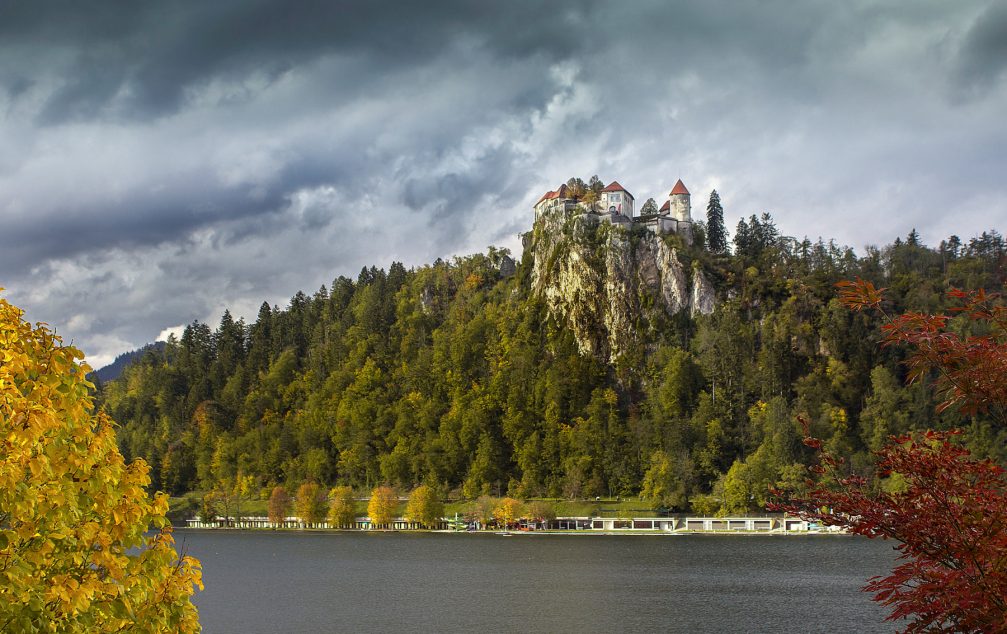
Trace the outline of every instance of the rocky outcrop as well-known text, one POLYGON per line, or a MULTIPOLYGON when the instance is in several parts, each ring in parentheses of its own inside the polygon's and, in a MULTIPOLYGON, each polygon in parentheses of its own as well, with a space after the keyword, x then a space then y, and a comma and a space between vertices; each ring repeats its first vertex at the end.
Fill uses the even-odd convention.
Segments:
POLYGON ((693 268, 692 285, 692 291, 690 305, 690 315, 694 317, 699 314, 707 315, 714 312, 716 299, 714 287, 703 272, 701 267, 697 266, 693 268))
POLYGON ((634 228, 628 224, 613 224, 594 214, 566 215, 562 213, 547 213, 537 220, 527 246, 533 253, 532 292, 543 298, 551 315, 572 332, 582 353, 594 355, 606 361, 616 360, 637 343, 652 338, 653 330, 666 322, 666 318, 686 310, 691 315, 712 313, 715 301, 714 290, 699 266, 694 267, 691 276, 687 273, 673 239, 656 235, 639 227, 634 228))
POLYGON ((516 272, 516 262, 508 255, 503 255, 500 259, 498 270, 501 277, 508 277, 513 276, 516 272))

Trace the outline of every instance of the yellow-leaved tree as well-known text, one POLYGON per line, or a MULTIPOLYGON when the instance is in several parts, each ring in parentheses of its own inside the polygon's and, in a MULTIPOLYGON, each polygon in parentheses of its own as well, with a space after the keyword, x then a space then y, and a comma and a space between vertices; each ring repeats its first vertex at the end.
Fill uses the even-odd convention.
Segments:
POLYGON ((506 497, 499 501, 493 512, 493 515, 501 529, 507 530, 513 522, 521 517, 524 511, 524 506, 520 501, 510 497, 506 497))
POLYGON ((354 523, 356 516, 356 507, 352 488, 348 486, 338 486, 331 489, 328 496, 331 500, 328 518, 328 522, 330 526, 340 528, 351 527, 354 523))
POLYGON ((396 493, 391 487, 385 486, 381 486, 373 489, 368 506, 368 514, 372 527, 376 527, 381 528, 385 527, 394 520, 398 504, 398 499, 396 493))
POLYGON ((405 512, 405 518, 410 521, 419 523, 428 528, 434 528, 444 515, 444 506, 440 499, 436 490, 427 485, 421 485, 411 492, 405 512))
POLYGON ((198 614, 190 599, 196 588, 202 589, 200 564, 195 559, 177 554, 166 514, 167 495, 159 493, 150 498, 144 488, 149 485, 148 465, 141 460, 126 464, 117 447, 113 423, 103 412, 96 412, 85 375, 90 369, 77 349, 65 345, 44 323, 33 326, 23 320, 23 312, 0 297, 0 632, 199 632, 198 614))

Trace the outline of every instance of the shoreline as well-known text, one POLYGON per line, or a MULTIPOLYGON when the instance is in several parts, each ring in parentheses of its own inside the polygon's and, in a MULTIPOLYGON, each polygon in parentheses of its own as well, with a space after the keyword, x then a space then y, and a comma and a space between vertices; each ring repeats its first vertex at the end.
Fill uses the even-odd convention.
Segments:
POLYGON ((366 529, 310 528, 258 528, 236 527, 173 527, 173 531, 198 532, 230 532, 302 534, 306 533, 323 534, 331 533, 338 534, 445 534, 502 537, 529 536, 622 537, 626 536, 643 537, 725 536, 747 537, 752 536, 798 537, 829 536, 854 536, 842 530, 773 531, 722 530, 698 531, 694 530, 662 531, 629 530, 621 531, 590 530, 559 530, 511 531, 488 530, 474 531, 460 531, 437 529, 366 529))

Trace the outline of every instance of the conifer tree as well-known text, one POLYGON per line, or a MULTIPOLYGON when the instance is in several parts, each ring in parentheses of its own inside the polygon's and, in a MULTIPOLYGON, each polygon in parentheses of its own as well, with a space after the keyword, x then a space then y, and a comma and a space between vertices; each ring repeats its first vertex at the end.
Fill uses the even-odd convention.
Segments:
POLYGON ((723 217, 723 210, 721 204, 719 195, 715 189, 710 194, 707 210, 707 242, 709 249, 712 253, 725 253, 727 249, 727 237, 723 217))
POLYGON ((648 198, 646 202, 643 205, 640 210, 640 215, 650 215, 657 214, 659 210, 657 204, 653 198, 648 198))

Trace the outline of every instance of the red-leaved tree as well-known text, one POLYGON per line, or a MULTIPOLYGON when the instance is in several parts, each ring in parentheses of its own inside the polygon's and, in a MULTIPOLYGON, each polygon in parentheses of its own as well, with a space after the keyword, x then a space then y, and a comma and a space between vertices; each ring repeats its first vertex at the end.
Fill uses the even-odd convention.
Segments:
MULTIPOLYGON (((891 574, 870 579, 865 589, 891 610, 887 620, 909 622, 904 632, 1007 632, 1007 472, 991 460, 979 460, 954 441, 960 431, 940 432, 928 431, 895 438, 877 454, 877 469, 872 480, 848 474, 842 460, 822 450, 822 441, 809 437, 804 442, 819 452, 819 464, 811 468, 820 476, 803 496, 775 503, 773 507, 828 525, 841 526, 855 534, 896 540, 900 556, 891 574), (898 474, 901 485, 888 492, 880 486, 880 479, 898 474)), ((885 319, 882 345, 908 345, 909 382, 936 376, 934 384, 940 399, 939 411, 954 406, 966 414, 988 416, 1001 425, 1007 425, 1007 308, 997 303, 997 296, 980 292, 951 291, 956 304, 951 311, 968 317, 970 335, 948 331, 949 316, 909 312, 895 316, 884 313, 882 292, 866 281, 840 283, 840 297, 852 310, 879 310, 885 319)))

